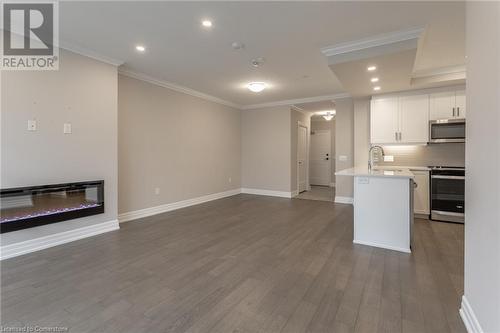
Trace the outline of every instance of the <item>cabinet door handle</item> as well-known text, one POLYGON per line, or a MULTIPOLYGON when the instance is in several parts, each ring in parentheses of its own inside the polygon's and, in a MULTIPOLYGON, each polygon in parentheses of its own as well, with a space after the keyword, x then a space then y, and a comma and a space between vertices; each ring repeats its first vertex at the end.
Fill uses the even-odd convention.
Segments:
POLYGON ((403 133, 399 132, 399 141, 403 140, 402 139, 402 134, 403 133))
POLYGON ((461 116, 460 115, 460 111, 458 106, 457 108, 457 117, 461 116))
POLYGON ((455 117, 455 108, 453 106, 453 117, 455 117))
POLYGON ((395 132, 395 140, 398 141, 398 134, 399 133, 395 132))

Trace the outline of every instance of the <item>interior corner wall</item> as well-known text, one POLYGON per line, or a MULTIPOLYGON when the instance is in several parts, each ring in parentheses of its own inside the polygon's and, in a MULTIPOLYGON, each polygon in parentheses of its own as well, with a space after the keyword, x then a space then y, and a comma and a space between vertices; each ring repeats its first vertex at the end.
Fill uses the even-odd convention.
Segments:
POLYGON ((195 97, 144 81, 129 77, 120 74, 118 79, 119 179, 119 213, 126 213, 208 195, 239 189, 241 185, 241 110, 195 97))
POLYGON ((9 245, 105 222, 115 221, 117 217, 117 67, 110 65, 60 49, 59 71, 2 71, 1 76, 1 188, 7 188, 105 179, 105 213, 87 217, 2 234, 0 239, 3 246, 9 245), (27 131, 27 121, 36 118, 37 124, 37 131, 27 131), (63 123, 72 123, 72 134, 63 134, 63 123))
POLYGON ((353 104, 354 110, 354 166, 359 167, 363 167, 367 166, 368 162, 368 153, 370 146, 370 99, 355 99, 353 104))
POLYGON ((242 188, 286 192, 291 192, 291 112, 289 106, 272 107, 242 111, 241 119, 242 137, 242 188))
MULTIPOLYGON (((298 126, 299 122, 307 127, 308 131, 307 136, 307 144, 310 145, 311 118, 311 117, 301 112, 291 108, 291 120, 290 124, 291 144, 291 160, 290 164, 291 170, 291 178, 290 182, 291 186, 291 191, 293 192, 298 190, 298 173, 297 175, 298 169, 298 126)), ((309 161, 307 161, 308 170, 309 168, 309 161)), ((308 147, 308 152, 310 149, 308 147)), ((307 180, 307 184, 309 183, 307 180)))
MULTIPOLYGON (((353 100, 349 98, 344 99, 335 100, 336 109, 335 144, 336 168, 337 172, 354 166, 354 110, 353 100)), ((340 197, 353 198, 353 177, 341 176, 336 176, 336 197, 340 197)))
POLYGON ((500 2, 467 2, 466 7, 467 84, 466 91, 467 110, 466 157, 465 246, 464 300, 461 312, 467 314, 466 318, 474 318, 468 323, 477 323, 477 327, 470 327, 469 332, 500 332, 500 2))

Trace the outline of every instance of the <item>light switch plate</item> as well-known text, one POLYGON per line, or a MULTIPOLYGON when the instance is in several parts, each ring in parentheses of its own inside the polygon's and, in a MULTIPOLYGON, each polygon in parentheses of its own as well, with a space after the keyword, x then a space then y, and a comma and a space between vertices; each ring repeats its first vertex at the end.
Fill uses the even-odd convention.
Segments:
POLYGON ((28 131, 36 131, 37 129, 37 123, 35 119, 30 119, 32 120, 28 120, 28 125, 27 127, 28 131))
POLYGON ((339 161, 347 161, 347 156, 345 155, 339 155, 339 161))
POLYGON ((392 155, 385 155, 384 158, 384 162, 394 162, 394 156, 392 155))
POLYGON ((72 128, 71 123, 65 123, 63 127, 63 133, 66 134, 71 134, 72 132, 72 128))

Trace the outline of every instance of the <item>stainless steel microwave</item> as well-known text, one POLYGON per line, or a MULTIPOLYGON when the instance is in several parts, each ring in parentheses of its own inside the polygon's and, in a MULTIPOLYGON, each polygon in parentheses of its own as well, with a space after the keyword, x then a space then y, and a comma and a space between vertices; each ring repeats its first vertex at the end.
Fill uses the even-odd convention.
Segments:
POLYGON ((458 143, 465 142, 466 130, 466 120, 464 119, 452 118, 454 119, 446 119, 434 120, 430 121, 429 128, 429 143, 458 143))

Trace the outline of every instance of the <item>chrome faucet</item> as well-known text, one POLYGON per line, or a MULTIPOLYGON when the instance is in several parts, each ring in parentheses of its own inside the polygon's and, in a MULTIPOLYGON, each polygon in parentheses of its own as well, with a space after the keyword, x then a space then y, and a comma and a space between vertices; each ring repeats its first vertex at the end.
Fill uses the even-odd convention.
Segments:
POLYGON ((369 152, 368 169, 368 171, 371 171, 372 169, 373 164, 372 157, 372 151, 375 149, 379 150, 381 152, 382 156, 382 157, 386 155, 385 154, 384 150, 381 146, 375 145, 371 147, 370 146, 369 152))

